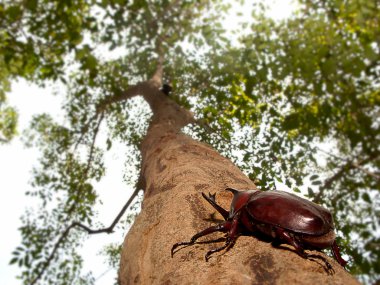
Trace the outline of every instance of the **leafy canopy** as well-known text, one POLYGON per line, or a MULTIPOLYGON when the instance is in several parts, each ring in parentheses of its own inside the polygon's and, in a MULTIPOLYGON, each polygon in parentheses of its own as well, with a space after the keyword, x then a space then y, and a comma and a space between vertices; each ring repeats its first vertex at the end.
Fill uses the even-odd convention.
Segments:
MULTIPOLYGON (((21 278, 27 284, 39 281, 49 284, 93 283, 91 275, 80 275, 83 260, 76 251, 86 235, 82 230, 65 231, 76 221, 83 221, 90 227, 96 224, 95 204, 99 202, 96 182, 104 178, 106 167, 103 157, 117 141, 129 147, 125 160, 133 163, 136 173, 139 168, 138 146, 146 131, 149 114, 146 105, 132 101, 117 101, 131 85, 150 78, 160 59, 164 57, 164 79, 173 85, 172 98, 195 113, 200 123, 185 130, 191 135, 212 145, 235 162, 263 190, 274 189, 280 182, 296 191, 304 191, 310 198, 334 211, 340 241, 350 259, 350 271, 369 283, 380 277, 379 219, 379 173, 380 51, 380 14, 378 2, 365 0, 340 1, 301 0, 297 11, 288 19, 276 21, 267 16, 265 5, 258 5, 234 34, 238 39, 230 42, 231 34, 222 24, 223 17, 230 7, 219 1, 97 0, 44 1, 29 0, 25 1, 1 1, 0 6, 0 129, 5 141, 15 134, 16 112, 4 103, 10 80, 22 77, 42 85, 59 80, 68 87, 65 101, 66 121, 61 125, 45 113, 33 119, 28 136, 29 144, 41 149, 41 159, 33 174, 33 191, 27 193, 40 199, 42 208, 26 212, 21 229, 23 240, 11 261, 21 266, 21 278), (101 128, 107 135, 98 139, 101 128)), ((116 257, 118 246, 111 246, 103 250, 116 257)), ((126 176, 126 182, 133 186, 137 181, 137 175, 126 176)))

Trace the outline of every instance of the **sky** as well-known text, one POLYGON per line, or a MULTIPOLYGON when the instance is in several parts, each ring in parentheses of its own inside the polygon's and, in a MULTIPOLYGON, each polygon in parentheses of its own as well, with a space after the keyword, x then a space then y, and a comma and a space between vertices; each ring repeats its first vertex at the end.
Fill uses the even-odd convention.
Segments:
MULTIPOLYGON (((2 235, 0 241, 0 284, 13 285, 21 284, 15 277, 19 272, 17 266, 9 266, 12 251, 20 244, 21 238, 18 229, 21 225, 20 217, 27 207, 36 206, 36 201, 28 197, 24 193, 32 188, 29 183, 32 177, 31 173, 32 167, 37 165, 37 160, 39 155, 38 150, 25 147, 22 141, 22 136, 18 136, 9 144, 0 146, 0 189, 4 196, 0 200, 0 220, 2 229, 2 235)), ((19 122, 18 129, 20 134, 27 129, 33 115, 44 113, 51 114, 57 121, 62 121, 63 117, 61 95, 62 91, 57 84, 43 89, 19 79, 12 84, 12 90, 8 97, 9 104, 17 108, 19 115, 19 122)), ((107 171, 106 177, 97 185, 100 197, 103 202, 102 206, 98 207, 100 221, 107 227, 111 223, 129 197, 133 189, 122 183, 122 178, 124 169, 123 152, 117 147, 113 146, 105 158, 107 165, 112 165, 107 171)), ((90 237, 85 243, 81 250, 84 257, 84 272, 92 270, 96 279, 95 285, 106 285, 113 284, 117 273, 106 264, 104 258, 98 255, 103 246, 111 242, 121 242, 124 238, 117 233, 112 235, 101 234, 90 237)), ((272 9, 270 16, 279 19, 287 17, 291 12, 292 5, 290 0, 274 0, 271 5, 272 9)), ((230 26, 236 23, 232 16, 225 25, 230 26)))
MULTIPOLYGON (((24 212, 26 207, 37 206, 36 201, 24 195, 26 191, 31 189, 30 184, 32 167, 37 165, 37 161, 39 154, 37 149, 25 147, 20 135, 9 144, 0 146, 0 188, 4 195, 0 202, 0 219, 3 230, 0 246, 0 284, 15 285, 21 282, 14 277, 18 274, 18 266, 8 266, 11 256, 11 252, 22 242, 18 229, 21 225, 20 217, 24 212)), ((17 108, 19 115, 19 123, 18 128, 20 133, 28 127, 33 115, 44 113, 52 114, 58 121, 63 119, 63 113, 61 107, 61 97, 52 94, 58 92, 53 87, 43 89, 27 83, 22 79, 13 84, 11 93, 8 98, 9 103, 17 108)), ((98 207, 100 221, 106 226, 110 225, 132 192, 131 188, 122 183, 124 164, 123 157, 119 147, 113 147, 105 158, 108 165, 114 165, 107 172, 106 177, 97 185, 103 205, 98 207)), ((95 285, 112 284, 116 275, 116 270, 109 270, 108 265, 104 263, 104 258, 98 255, 103 246, 111 242, 121 242, 124 238, 117 233, 113 235, 96 235, 87 240, 81 250, 85 258, 84 272, 94 269, 94 278, 101 276, 97 281, 95 285)))

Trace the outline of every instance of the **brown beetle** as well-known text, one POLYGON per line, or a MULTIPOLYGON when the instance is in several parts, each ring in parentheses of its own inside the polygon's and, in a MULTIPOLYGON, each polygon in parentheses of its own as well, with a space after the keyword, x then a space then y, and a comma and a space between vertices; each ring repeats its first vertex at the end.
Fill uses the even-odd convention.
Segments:
MULTIPOLYGON (((230 188, 225 189, 231 191, 234 195, 229 212, 217 204, 215 200, 215 194, 207 196, 202 192, 202 196, 224 217, 225 221, 218 225, 210 227, 194 235, 189 242, 181 242, 174 244, 171 251, 172 257, 177 246, 185 246, 194 244, 198 238, 216 232, 222 232, 226 233, 226 241, 224 245, 218 248, 208 251, 205 256, 207 262, 212 254, 228 248, 232 247, 239 235, 244 234, 252 234, 256 232, 260 232, 273 238, 274 243, 284 243, 292 245, 300 256, 307 258, 321 258, 320 256, 305 253, 305 249, 321 250, 330 247, 335 258, 341 266, 345 266, 347 262, 342 258, 335 240, 334 225, 331 213, 326 209, 314 203, 290 193, 282 191, 262 191, 252 190, 240 191, 230 188)), ((328 269, 332 269, 331 265, 324 259, 328 269)))

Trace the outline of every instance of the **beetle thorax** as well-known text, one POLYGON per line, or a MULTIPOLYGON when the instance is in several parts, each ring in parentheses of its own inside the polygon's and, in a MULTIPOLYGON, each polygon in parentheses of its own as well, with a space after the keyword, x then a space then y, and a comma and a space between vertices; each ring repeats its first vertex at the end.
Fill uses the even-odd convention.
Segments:
POLYGON ((260 193, 260 191, 254 190, 249 190, 245 191, 239 191, 233 192, 234 196, 231 205, 229 215, 229 219, 232 219, 235 214, 241 210, 247 203, 249 199, 253 196, 255 192, 258 193, 260 193))

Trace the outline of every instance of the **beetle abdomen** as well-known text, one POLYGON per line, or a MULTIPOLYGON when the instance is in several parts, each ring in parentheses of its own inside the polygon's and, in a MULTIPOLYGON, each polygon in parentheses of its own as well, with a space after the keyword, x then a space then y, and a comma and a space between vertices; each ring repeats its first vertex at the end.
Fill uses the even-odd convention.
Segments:
POLYGON ((329 233, 334 227, 332 217, 328 210, 314 203, 287 192, 281 191, 267 191, 256 193, 250 198, 246 206, 247 211, 256 221, 269 224, 283 228, 293 232, 307 234, 313 236, 319 236, 329 233))
POLYGON ((301 239, 303 243, 315 248, 324 249, 330 247, 333 243, 335 239, 335 234, 334 230, 330 230, 329 232, 320 236, 303 235, 301 239))

